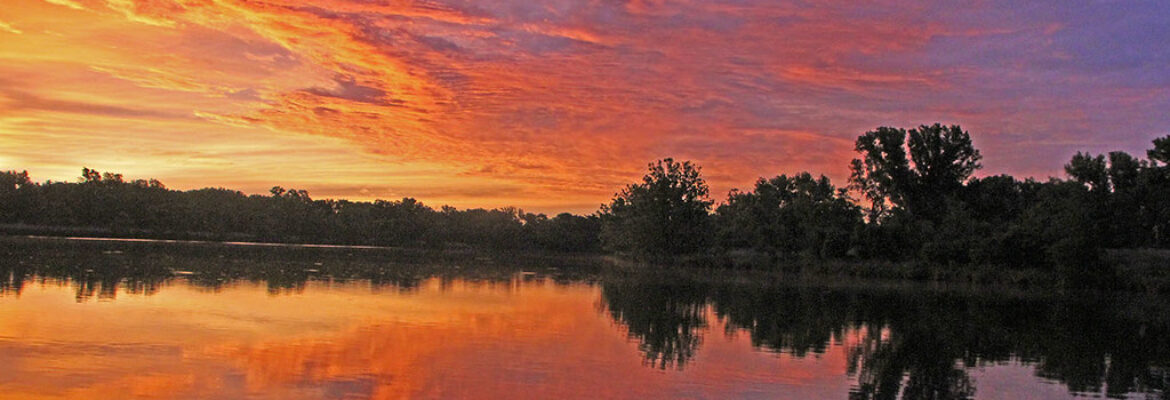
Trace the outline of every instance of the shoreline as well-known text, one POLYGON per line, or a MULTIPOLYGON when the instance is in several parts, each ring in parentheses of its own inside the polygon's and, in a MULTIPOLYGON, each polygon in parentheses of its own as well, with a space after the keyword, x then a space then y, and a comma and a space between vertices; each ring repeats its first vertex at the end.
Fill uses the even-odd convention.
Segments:
MULTIPOLYGON (((884 287, 911 286, 933 290, 996 290, 1020 292, 1033 291, 1049 292, 1064 291, 1055 272, 1036 269, 1013 269, 991 266, 934 266, 912 261, 903 262, 846 260, 794 260, 743 267, 730 266, 729 257, 710 256, 688 259, 668 265, 636 261, 622 256, 591 253, 560 253, 541 250, 471 248, 462 246, 432 248, 300 243, 226 241, 78 236, 16 235, 0 233, 0 244, 20 246, 22 242, 49 246, 69 244, 100 247, 104 245, 179 246, 218 248, 254 253, 259 257, 280 256, 288 251, 308 250, 331 251, 357 250, 370 255, 373 260, 396 257, 425 260, 428 256, 440 257, 439 262, 461 259, 500 262, 517 262, 522 259, 531 260, 569 261, 573 264, 595 264, 601 274, 654 276, 665 282, 680 279, 703 281, 824 285, 852 287, 884 287), (281 250, 280 254, 265 252, 267 250, 281 250)), ((1170 294, 1170 250, 1144 249, 1107 250, 1105 259, 1116 267, 1116 278, 1099 286, 1070 289, 1077 291, 1115 291, 1165 296, 1170 294)))

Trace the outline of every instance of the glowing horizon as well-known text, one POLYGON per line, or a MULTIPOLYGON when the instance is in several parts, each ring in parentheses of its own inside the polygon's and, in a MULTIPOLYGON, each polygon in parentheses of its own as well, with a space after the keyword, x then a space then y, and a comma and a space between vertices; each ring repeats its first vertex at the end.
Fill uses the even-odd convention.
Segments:
POLYGON ((1125 150, 1142 157, 1152 138, 1170 134, 1170 49, 1170 8, 1155 1, 1081 4, 996 1, 940 5, 891 0, 864 7, 844 0, 809 4, 763 1, 496 2, 327 0, 307 3, 291 0, 12 0, 0 12, 0 170, 27 169, 34 180, 75 180, 83 166, 136 178, 157 178, 176 190, 216 186, 262 194, 273 185, 306 189, 316 198, 391 199, 414 197, 431 206, 484 207, 516 206, 537 212, 592 212, 622 186, 643 174, 646 163, 666 156, 700 163, 718 201, 733 187, 748 187, 757 177, 804 171, 827 175, 842 186, 856 135, 878 126, 908 127, 935 122, 963 125, 984 154, 982 175, 1057 176, 1073 152, 1125 150))

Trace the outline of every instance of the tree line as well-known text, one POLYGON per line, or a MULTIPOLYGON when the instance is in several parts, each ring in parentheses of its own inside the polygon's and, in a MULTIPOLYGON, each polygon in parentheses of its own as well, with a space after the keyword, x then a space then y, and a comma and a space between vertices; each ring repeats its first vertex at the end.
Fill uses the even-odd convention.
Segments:
POLYGON ((732 190, 717 206, 697 164, 667 158, 650 164, 643 180, 627 185, 593 215, 560 214, 553 217, 512 208, 459 210, 446 206, 435 209, 412 199, 368 202, 312 199, 307 191, 274 186, 268 195, 248 195, 224 188, 173 191, 157 180, 125 180, 122 175, 83 168, 79 181, 33 183, 26 172, 0 172, 0 222, 9 226, 86 228, 107 235, 425 247, 474 247, 595 252, 600 250, 658 264, 700 259, 709 264, 775 266, 819 260, 874 260, 927 263, 938 266, 984 265, 1059 272, 1066 279, 1093 281, 1108 277, 1111 268, 1100 260, 1103 248, 1170 248, 1170 136, 1156 139, 1144 159, 1122 152, 1097 155, 1077 152, 1066 165, 1067 179, 1023 180, 1007 175, 974 177, 983 159, 968 133, 956 125, 933 124, 910 129, 881 127, 858 136, 847 185, 838 188, 827 177, 806 172, 759 179, 750 191, 732 190))
POLYGON ((170 190, 157 180, 125 180, 122 175, 84 168, 77 183, 59 182, 33 183, 26 172, 0 172, 0 223, 9 224, 8 229, 45 233, 57 232, 135 237, 391 246, 455 248, 472 247, 495 249, 537 249, 580 252, 598 251, 600 222, 598 216, 580 216, 564 213, 551 217, 514 208, 458 210, 448 206, 434 209, 412 198, 390 201, 380 200, 369 202, 311 198, 308 191, 273 187, 268 195, 246 195, 238 191, 220 188, 208 188, 186 191, 170 190))
POLYGON ((697 258, 706 263, 779 266, 838 259, 875 260, 924 263, 936 268, 976 265, 1055 272, 1066 284, 1092 283, 1110 279, 1115 270, 1101 259, 1104 248, 1170 248, 1170 136, 1156 139, 1144 160, 1120 151, 1101 156, 1077 152, 1065 167, 1068 179, 1023 180, 1007 175, 974 177, 983 157, 973 144, 969 133, 956 125, 933 124, 910 129, 883 127, 862 134, 854 143, 858 156, 850 162, 851 177, 845 187, 834 186, 827 177, 803 173, 759 179, 751 191, 731 190, 726 201, 715 206, 697 164, 666 159, 652 163, 642 181, 626 186, 600 211, 602 248, 650 262, 672 262, 697 258))

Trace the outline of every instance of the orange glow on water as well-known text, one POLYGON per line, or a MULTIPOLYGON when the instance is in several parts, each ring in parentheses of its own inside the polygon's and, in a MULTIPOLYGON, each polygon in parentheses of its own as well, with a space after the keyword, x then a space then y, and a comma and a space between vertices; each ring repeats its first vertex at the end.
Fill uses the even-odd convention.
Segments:
POLYGON ((309 283, 301 293, 273 295, 253 284, 241 284, 213 292, 177 284, 149 296, 118 293, 116 299, 75 301, 70 286, 52 284, 29 286, 18 299, 0 297, 0 354, 4 354, 2 392, 10 399, 95 398, 227 398, 244 397, 281 399, 340 398, 513 398, 519 393, 531 398, 629 397, 656 398, 741 396, 754 390, 772 391, 784 386, 794 399, 840 395, 848 391, 845 350, 838 345, 821 356, 798 359, 786 354, 755 353, 746 334, 723 336, 721 326, 711 327, 696 363, 682 370, 661 370, 644 365, 636 346, 610 318, 598 312, 598 289, 588 286, 560 286, 547 282, 491 284, 431 279, 412 292, 374 290, 367 284, 309 283))

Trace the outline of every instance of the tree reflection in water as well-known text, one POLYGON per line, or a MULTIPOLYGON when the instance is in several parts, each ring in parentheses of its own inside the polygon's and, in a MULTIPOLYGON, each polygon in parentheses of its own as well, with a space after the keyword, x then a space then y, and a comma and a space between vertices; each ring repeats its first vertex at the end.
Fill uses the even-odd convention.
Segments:
MULTIPOLYGON (((1006 290, 936 290, 923 287, 819 286, 670 277, 665 274, 598 274, 591 264, 560 262, 544 270, 557 282, 600 281, 600 307, 605 316, 623 327, 629 337, 637 341, 646 365, 662 369, 682 369, 697 356, 713 326, 733 334, 745 332, 757 349, 801 357, 823 354, 836 345, 846 347, 848 374, 856 380, 849 397, 856 399, 938 399, 974 397, 978 385, 970 368, 1005 363, 1032 365, 1038 376, 1063 383, 1071 391, 1121 397, 1129 393, 1147 393, 1169 398, 1166 391, 1170 384, 1170 310, 1163 299, 1143 299, 1115 293, 1037 294, 1006 290)), ((110 250, 101 246, 62 250, 58 244, 45 249, 0 250, 0 296, 19 296, 27 284, 55 282, 75 288, 77 301, 110 298, 119 293, 153 294, 179 281, 214 292, 240 281, 264 282, 273 295, 301 290, 307 281, 343 279, 369 281, 373 290, 411 291, 427 278, 510 282, 518 271, 541 269, 541 261, 509 260, 507 268, 478 256, 450 259, 419 257, 413 261, 398 254, 383 259, 341 251, 302 253, 294 251, 169 248, 162 252, 139 246, 127 254, 105 253, 110 250)))
POLYGON ((753 346, 763 350, 793 354, 797 357, 824 353, 832 345, 848 345, 848 373, 858 379, 849 396, 853 399, 945 399, 974 397, 977 385, 968 368, 1005 363, 1020 363, 1036 367, 1036 375, 1064 383, 1070 391, 1122 397, 1128 393, 1159 393, 1165 398, 1170 376, 1170 348, 1165 307, 1115 294, 1032 295, 932 290, 921 288, 838 288, 807 286, 672 281, 664 284, 659 277, 626 277, 601 282, 603 307, 614 320, 627 328, 630 337, 638 340, 647 363, 660 368, 683 368, 699 349, 709 326, 722 325, 731 333, 748 332, 753 346))
POLYGON ((683 284, 619 282, 612 284, 604 284, 601 295, 604 307, 615 321, 626 327, 629 337, 639 339, 639 347, 647 364, 659 368, 676 367, 681 369, 694 355, 701 343, 701 330, 707 327, 706 315, 707 294, 703 287, 683 284))

